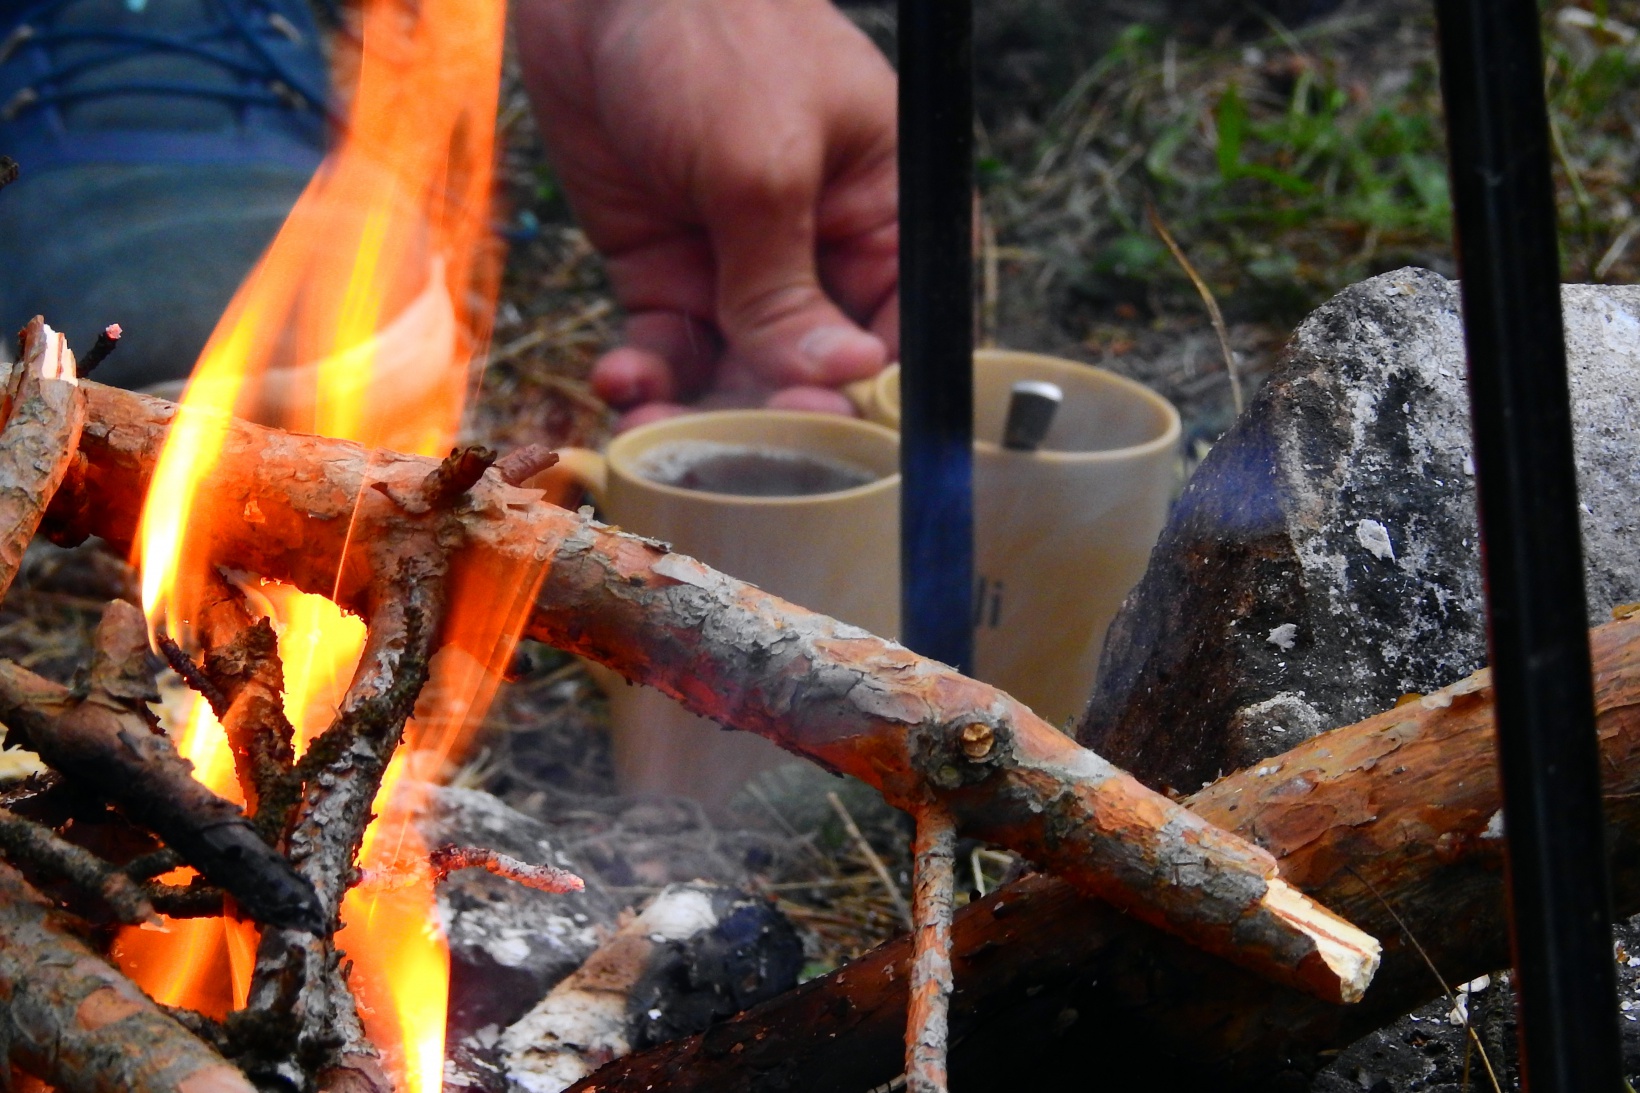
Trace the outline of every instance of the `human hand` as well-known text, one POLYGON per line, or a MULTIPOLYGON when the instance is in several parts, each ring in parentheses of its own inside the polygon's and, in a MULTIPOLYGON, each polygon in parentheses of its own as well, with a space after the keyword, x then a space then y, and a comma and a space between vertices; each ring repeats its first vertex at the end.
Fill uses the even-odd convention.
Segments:
POLYGON ((852 413, 838 386, 877 373, 898 351, 895 75, 877 49, 826 0, 524 0, 515 13, 525 79, 559 178, 590 240, 606 257, 616 295, 628 313, 623 344, 598 360, 591 377, 595 391, 624 413, 621 429, 696 406, 761 405, 852 413))

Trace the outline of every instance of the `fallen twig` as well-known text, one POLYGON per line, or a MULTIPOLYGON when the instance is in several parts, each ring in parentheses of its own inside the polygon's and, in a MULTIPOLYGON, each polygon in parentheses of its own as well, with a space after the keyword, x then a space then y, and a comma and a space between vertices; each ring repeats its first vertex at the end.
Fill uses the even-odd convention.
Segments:
POLYGON ((1163 222, 1154 204, 1147 200, 1146 211, 1148 220, 1196 290, 1206 309, 1220 346, 1231 390, 1234 411, 1238 416, 1242 412, 1244 404, 1239 368, 1229 341, 1227 328, 1215 296, 1163 222))
POLYGON ((463 869, 480 868, 526 887, 545 892, 561 894, 583 891, 585 886, 583 879, 569 871, 545 864, 531 864, 487 848, 444 845, 433 850, 428 858, 436 880, 441 881, 452 872, 463 869))
POLYGON ((846 831, 898 911, 903 925, 908 929, 915 929, 915 922, 911 908, 886 866, 859 828, 852 815, 835 792, 828 791, 827 800, 842 822, 846 831))
POLYGON ((0 398, 0 550, 0 599, 6 594, 20 567, 26 548, 75 457, 86 411, 76 375, 74 358, 62 337, 36 316, 22 332, 21 361, 4 374, 4 391, 0 398))

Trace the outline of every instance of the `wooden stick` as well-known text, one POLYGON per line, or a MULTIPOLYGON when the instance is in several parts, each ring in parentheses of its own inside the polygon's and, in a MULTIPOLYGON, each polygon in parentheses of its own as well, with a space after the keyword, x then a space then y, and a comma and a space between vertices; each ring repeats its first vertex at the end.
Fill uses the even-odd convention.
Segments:
POLYGON ((4 597, 20 568, 25 550, 74 459, 86 411, 76 375, 74 358, 63 337, 36 316, 23 331, 23 351, 21 363, 8 369, 0 402, 0 506, 0 600, 4 597))
POLYGON ((11 1062, 66 1093, 254 1093, 254 1087, 228 1062, 153 1004, 132 983, 59 926, 57 912, 12 869, 0 863, 0 1034, 11 1062))
MULTIPOLYGON (((492 468, 452 510, 465 544, 454 559, 453 582, 493 587, 495 574, 542 573, 528 635, 600 661, 727 725, 761 734, 791 750, 876 785, 895 806, 914 811, 933 796, 967 834, 1017 850, 1097 897, 1268 976, 1332 1000, 1358 999, 1376 968, 1379 947, 1372 938, 1286 888, 1271 856, 1148 789, 1069 739, 1009 696, 880 638, 778 599, 647 540, 539 502, 537 493, 508 487, 492 468)), ((365 614, 374 590, 390 579, 373 552, 403 536, 404 514, 428 511, 422 484, 437 467, 432 461, 234 422, 222 455, 199 494, 217 507, 212 556, 334 599, 365 614)), ((61 501, 71 530, 92 531, 117 544, 131 541, 142 497, 174 407, 166 402, 86 383, 89 420, 81 445, 86 464, 61 501)))
MULTIPOLYGON (((1089 1058, 1099 1059, 1101 1089, 1141 1092, 1159 1087, 1266 1090, 1319 1067, 1323 1050, 1337 1049, 1439 995, 1442 990, 1395 916, 1403 918, 1448 983, 1461 983, 1509 964, 1500 812, 1488 677, 1485 671, 1431 696, 1323 735, 1208 787, 1186 801, 1204 815, 1263 843, 1280 858, 1284 876, 1385 938, 1384 965, 1360 1004, 1341 1008, 1206 958, 1153 929, 1085 898, 1058 877, 1031 875, 967 906, 954 917, 953 1071, 976 1089, 1086 1077, 1089 1058)), ((911 944, 901 938, 836 971, 695 1036, 614 1062, 576 1089, 636 1093, 665 1080, 669 1093, 872 1088, 890 1081, 902 1067, 911 944)), ((1640 730, 1640 616, 1591 632, 1615 909, 1626 916, 1640 907, 1640 730)))
POLYGON ((905 1060, 907 1093, 947 1093, 948 1009, 953 983, 950 936, 955 884, 954 864, 956 833, 951 817, 939 805, 930 805, 917 814, 914 853, 913 949, 910 975, 905 1060))
POLYGON ((0 719, 51 767, 117 804, 131 819, 155 832, 212 882, 231 892, 250 917, 304 931, 325 929, 311 885, 296 874, 285 859, 260 839, 237 807, 199 784, 170 741, 144 716, 147 710, 117 693, 124 668, 147 653, 146 625, 138 609, 123 601, 113 601, 97 631, 98 662, 93 665, 91 692, 83 698, 10 662, 0 661, 0 719))
MULTIPOLYGON (((381 781, 426 678, 442 621, 446 558, 435 549, 400 557, 391 588, 370 614, 365 647, 336 721, 310 745, 297 769, 302 773, 302 797, 288 842, 291 861, 317 894, 328 933, 335 928, 381 781)), ((291 929, 265 930, 257 954, 247 1012, 275 1021, 295 1018, 287 1036, 254 1043, 243 1062, 250 1074, 271 1083, 302 1079, 305 1060, 322 1060, 318 1084, 325 1090, 388 1091, 390 1087, 364 1034, 355 1000, 342 975, 339 955, 329 938, 291 929)))

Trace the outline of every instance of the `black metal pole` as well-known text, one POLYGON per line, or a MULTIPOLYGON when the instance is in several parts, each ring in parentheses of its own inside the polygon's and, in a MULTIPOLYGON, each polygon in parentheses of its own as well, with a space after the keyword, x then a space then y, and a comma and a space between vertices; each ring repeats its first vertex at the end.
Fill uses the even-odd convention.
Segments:
POLYGON ((1508 860, 1524 1083, 1534 1093, 1615 1093, 1623 1088, 1598 759, 1560 290, 1560 276, 1539 10, 1536 0, 1436 0, 1467 349, 1508 860))
POLYGON ((972 667, 973 527, 972 502, 972 398, 973 305, 972 290, 973 140, 971 0, 898 0, 902 470, 902 639, 909 648, 966 672, 972 667))

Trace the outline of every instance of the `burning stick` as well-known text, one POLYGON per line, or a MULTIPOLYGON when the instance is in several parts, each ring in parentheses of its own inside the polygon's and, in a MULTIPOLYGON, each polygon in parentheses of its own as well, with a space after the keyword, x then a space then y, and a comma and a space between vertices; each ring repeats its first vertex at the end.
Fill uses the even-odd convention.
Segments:
POLYGON ((547 864, 533 865, 487 848, 446 845, 433 850, 429 860, 436 881, 442 881, 453 871, 470 868, 479 868, 529 888, 550 893, 563 894, 584 891, 584 881, 573 873, 547 864))
POLYGON ((917 814, 914 847, 914 931, 905 1050, 906 1093, 945 1093, 947 1086, 948 1006, 953 984, 950 935, 955 884, 954 871, 956 831, 950 815, 938 805, 930 805, 917 814))
POLYGON ((21 564, 23 553, 74 459, 85 416, 85 405, 76 376, 74 360, 63 337, 36 316, 22 332, 23 352, 20 364, 11 368, 0 398, 0 420, 5 423, 0 435, 0 598, 4 597, 21 564))
POLYGON ((146 625, 135 606, 116 600, 106 610, 96 636, 97 653, 89 695, 81 697, 14 664, 0 661, 0 718, 53 768, 114 801, 134 820, 157 833, 208 879, 230 892, 253 919, 305 931, 320 931, 326 927, 311 885, 300 878, 286 860, 261 840, 236 806, 200 786, 169 740, 130 701, 128 675, 139 670, 147 653, 146 625))
POLYGON ((240 1072, 166 1014, 83 943, 59 927, 52 906, 8 866, 0 865, 0 1000, 0 1038, 12 1063, 69 1093, 256 1093, 240 1072))
MULTIPOLYGON (((388 591, 370 615, 366 648, 336 721, 312 743, 296 769, 304 785, 295 824, 288 841, 290 856, 317 894, 327 928, 335 926, 383 775, 428 674, 428 662, 437 644, 444 611, 443 589, 447 563, 438 532, 442 528, 448 541, 447 513, 419 526, 422 534, 390 536, 375 544, 382 565, 395 560, 388 591)), ((304 1087, 304 1059, 330 1060, 318 1078, 321 1089, 380 1090, 390 1089, 360 1023, 356 1003, 341 973, 337 954, 326 938, 286 929, 264 932, 253 976, 248 1011, 265 1019, 289 1015, 295 1020, 284 1036, 253 1043, 243 1065, 251 1075, 304 1087)))
MULTIPOLYGON (((1153 792, 1072 741, 1005 694, 853 627, 796 607, 656 544, 544 504, 487 473, 447 515, 464 544, 451 578, 484 588, 493 575, 526 572, 547 563, 527 634, 592 657, 726 724, 760 733, 791 750, 875 784, 897 806, 915 811, 933 796, 970 835, 1013 848, 1099 898, 1264 975, 1334 1001, 1359 999, 1378 964, 1378 943, 1284 884, 1272 856, 1153 792)), ((423 489, 433 462, 234 422, 227 427, 222 454, 200 489, 226 516, 215 528, 213 550, 248 570, 322 593, 363 614, 418 587, 396 576, 396 565, 427 553, 427 530, 407 518, 427 505, 423 489)), ((87 383, 86 466, 59 504, 89 512, 85 527, 114 542, 128 542, 172 411, 168 403, 87 383)))
POLYGON ((113 353, 123 335, 122 327, 118 323, 108 325, 98 336, 92 348, 86 355, 80 366, 80 376, 88 376, 113 353))
POLYGON ((267 618, 254 618, 243 605, 236 591, 212 571, 208 590, 200 609, 202 639, 208 651, 200 683, 215 695, 201 690, 216 712, 233 753, 237 778, 259 832, 271 842, 279 842, 286 834, 302 788, 294 773, 294 729, 286 715, 283 702, 284 673, 277 646, 277 636, 267 618))

